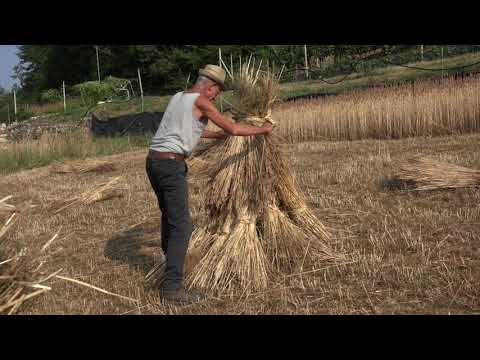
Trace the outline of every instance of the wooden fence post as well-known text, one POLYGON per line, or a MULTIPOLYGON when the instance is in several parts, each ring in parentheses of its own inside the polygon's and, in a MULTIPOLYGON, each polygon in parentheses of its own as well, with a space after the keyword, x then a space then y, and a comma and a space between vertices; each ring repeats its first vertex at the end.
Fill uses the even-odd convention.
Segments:
POLYGON ((99 58, 98 49, 98 45, 95 46, 96 52, 97 66, 98 80, 100 83, 101 79, 100 75, 99 58))
POLYGON ((309 79, 309 75, 308 60, 307 49, 307 45, 304 45, 304 51, 305 63, 306 75, 307 79, 309 79))
POLYGON ((442 77, 444 77, 444 47, 442 44, 441 49, 441 56, 442 72, 442 77))
POLYGON ((63 101, 64 109, 64 113, 66 113, 66 95, 65 88, 65 84, 64 80, 62 84, 63 92, 63 101))
POLYGON ((140 71, 138 67, 137 70, 139 82, 141 95, 142 112, 143 114, 144 110, 144 96, 142 84, 140 71))
MULTIPOLYGON (((221 48, 217 49, 219 50, 219 67, 222 67, 222 55, 221 48)), ((219 97, 220 103, 220 110, 223 114, 223 99, 221 93, 219 97)))
POLYGON ((189 84, 190 79, 190 75, 189 73, 187 80, 186 79, 185 91, 187 91, 189 84))
POLYGON ((17 107, 16 94, 16 90, 13 90, 14 102, 14 115, 15 115, 14 119, 16 122, 17 118, 16 120, 17 114, 17 107))

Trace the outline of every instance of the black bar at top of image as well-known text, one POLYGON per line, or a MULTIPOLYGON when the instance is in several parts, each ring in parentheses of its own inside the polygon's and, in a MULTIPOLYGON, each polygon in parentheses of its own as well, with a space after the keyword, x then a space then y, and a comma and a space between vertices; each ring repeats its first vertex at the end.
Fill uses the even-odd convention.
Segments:
POLYGON ((378 5, 372 9, 363 3, 351 4, 344 2, 335 4, 322 2, 318 4, 282 3, 270 4, 226 3, 216 6, 190 6, 185 3, 169 2, 123 5, 98 2, 91 4, 84 2, 72 6, 63 13, 48 10, 45 4, 29 4, 24 12, 19 13, 17 4, 7 3, 2 10, 2 29, 0 33, 0 43, 7 44, 150 44, 315 44, 321 43, 332 44, 422 44, 470 44, 478 42, 476 12, 463 10, 461 16, 449 16, 445 13, 436 14, 442 7, 430 8, 423 13, 417 4, 410 6, 404 4, 378 5))

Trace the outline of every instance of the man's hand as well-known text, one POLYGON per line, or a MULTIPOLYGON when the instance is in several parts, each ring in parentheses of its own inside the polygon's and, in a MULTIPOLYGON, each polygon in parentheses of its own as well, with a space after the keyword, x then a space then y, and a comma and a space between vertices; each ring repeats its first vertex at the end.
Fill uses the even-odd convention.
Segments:
POLYGON ((217 134, 219 137, 219 138, 224 139, 228 137, 230 137, 230 135, 224 131, 222 130, 220 131, 218 131, 217 134))

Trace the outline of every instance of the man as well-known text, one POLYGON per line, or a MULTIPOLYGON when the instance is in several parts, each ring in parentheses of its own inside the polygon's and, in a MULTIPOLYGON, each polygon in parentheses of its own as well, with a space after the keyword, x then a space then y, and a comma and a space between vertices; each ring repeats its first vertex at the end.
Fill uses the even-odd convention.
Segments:
POLYGON ((199 77, 195 85, 187 91, 178 93, 172 98, 165 112, 158 130, 153 139, 146 164, 146 170, 151 184, 156 194, 162 215, 161 226, 161 243, 163 251, 166 256, 161 272, 162 282, 160 288, 160 295, 164 301, 182 305, 202 300, 202 294, 184 289, 184 263, 192 231, 192 223, 188 206, 187 167, 185 161, 192 153, 201 138, 220 139, 229 136, 248 136, 269 134, 273 128, 269 123, 261 127, 256 127, 235 123, 221 114, 212 103, 225 88, 225 72, 220 66, 208 65, 203 69, 199 71, 199 77), (210 120, 224 130, 217 132, 204 130, 210 120))

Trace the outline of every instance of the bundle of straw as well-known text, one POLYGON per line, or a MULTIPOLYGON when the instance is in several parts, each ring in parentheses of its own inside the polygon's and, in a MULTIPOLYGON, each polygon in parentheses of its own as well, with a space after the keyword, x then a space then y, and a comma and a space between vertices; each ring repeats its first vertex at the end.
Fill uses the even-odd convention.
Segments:
POLYGON ((480 186, 480 171, 430 159, 417 157, 417 158, 410 159, 400 165, 399 169, 395 175, 395 180, 399 181, 408 185, 412 190, 421 191, 444 189, 450 189, 480 186))
POLYGON ((90 172, 95 172, 99 173, 110 172, 115 170, 115 166, 112 162, 96 160, 85 160, 81 161, 72 162, 64 163, 56 161, 52 165, 50 170, 54 173, 62 173, 60 174, 73 173, 78 174, 90 172))
POLYGON ((187 159, 187 164, 189 171, 189 173, 193 174, 195 176, 207 176, 211 166, 213 165, 210 161, 197 157, 195 157, 188 160, 187 159))
POLYGON ((12 214, 0 230, 0 266, 0 314, 6 314, 10 315, 16 312, 26 301, 42 294, 52 289, 43 283, 55 276, 59 271, 42 278, 35 273, 43 263, 37 264, 46 249, 58 235, 58 233, 51 239, 40 249, 24 249, 19 253, 15 254, 15 247, 11 239, 6 237, 7 232, 11 229, 17 220, 16 214, 12 214))
POLYGON ((89 190, 71 198, 64 201, 60 204, 58 209, 54 211, 54 214, 57 214, 67 209, 75 206, 88 205, 93 203, 110 199, 116 197, 122 196, 121 191, 120 193, 121 187, 119 183, 122 177, 117 177, 106 183, 98 185, 89 190))
POLYGON ((223 145, 223 140, 208 140, 199 144, 192 155, 192 157, 187 160, 188 170, 189 168, 189 173, 195 176, 203 177, 207 176, 211 169, 216 156, 218 151, 222 151, 223 145))
MULTIPOLYGON (((231 137, 226 139, 215 153, 209 154, 214 165, 210 167, 208 189, 205 207, 211 221, 207 227, 198 229, 193 233, 191 249, 201 254, 201 260, 187 277, 188 285, 216 291, 232 290, 237 287, 247 290, 263 290, 278 276, 319 259, 333 260, 338 257, 329 247, 330 232, 315 216, 307 204, 305 198, 296 186, 287 162, 281 155, 278 138, 273 133, 267 136, 231 137)), ((279 88, 279 74, 270 69, 262 71, 261 62, 257 69, 250 59, 247 63, 239 65, 238 74, 234 74, 234 68, 226 68, 234 87, 234 99, 231 104, 234 121, 260 127, 267 121, 272 123, 271 110, 279 88)))

